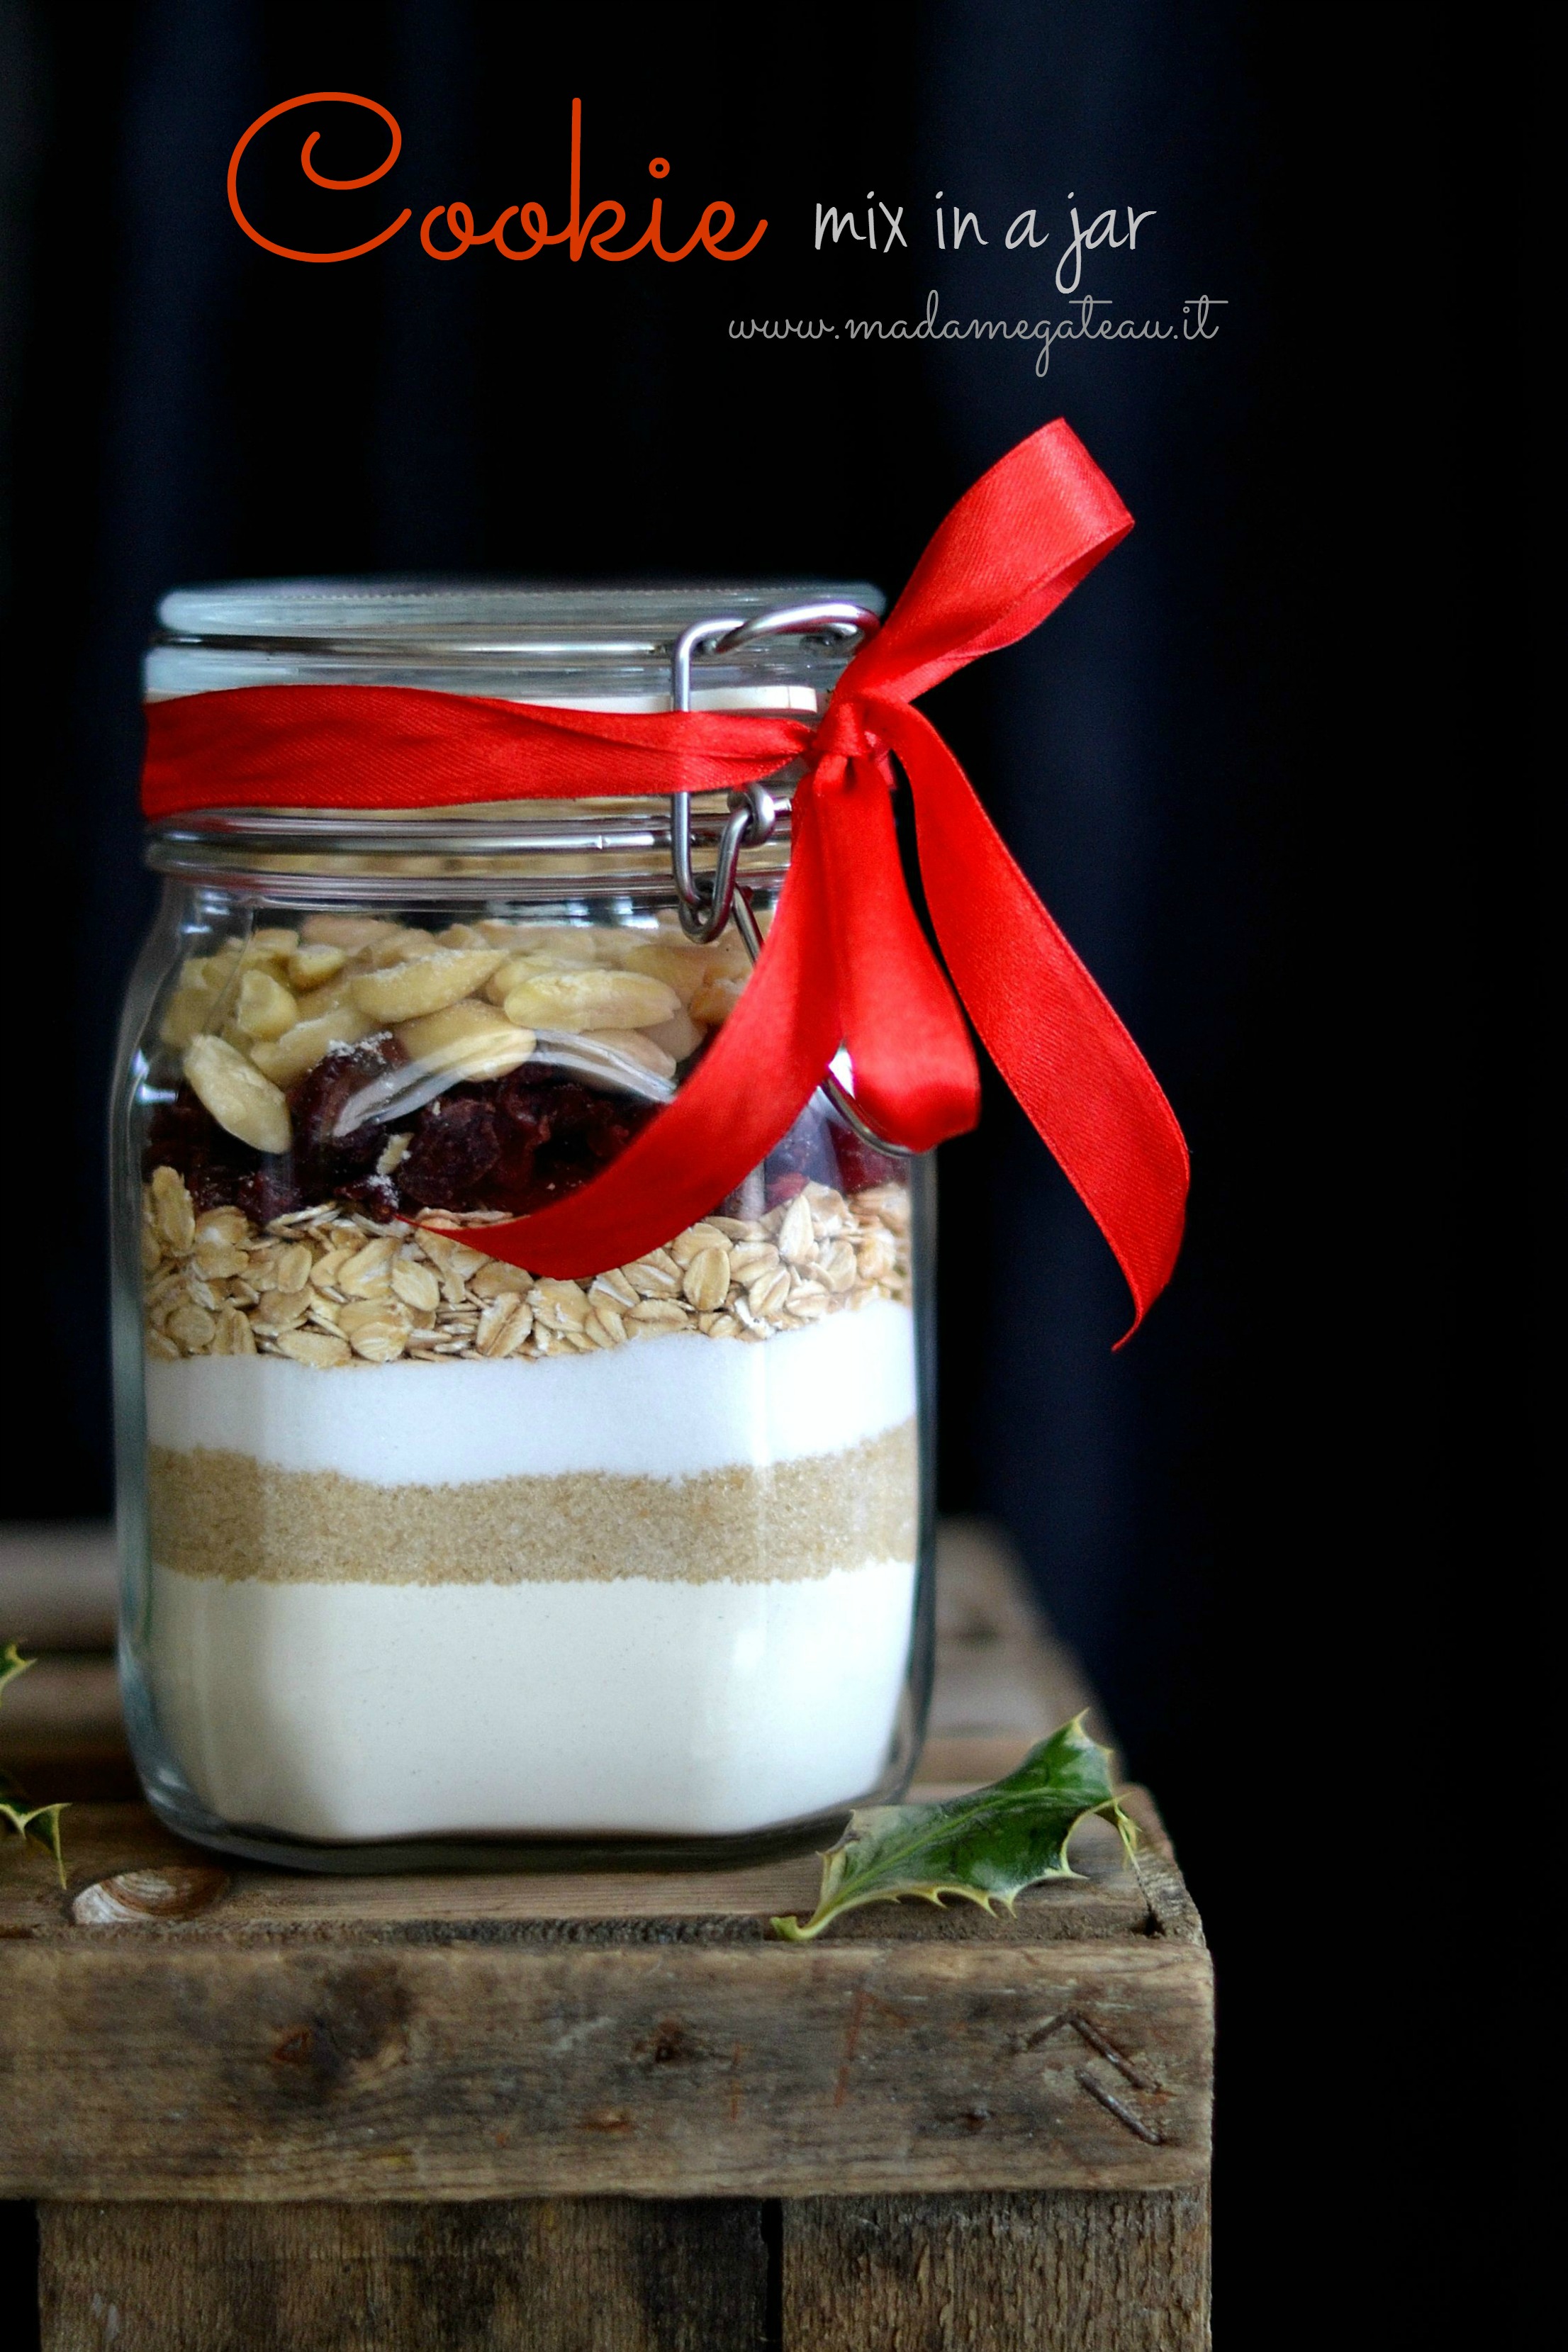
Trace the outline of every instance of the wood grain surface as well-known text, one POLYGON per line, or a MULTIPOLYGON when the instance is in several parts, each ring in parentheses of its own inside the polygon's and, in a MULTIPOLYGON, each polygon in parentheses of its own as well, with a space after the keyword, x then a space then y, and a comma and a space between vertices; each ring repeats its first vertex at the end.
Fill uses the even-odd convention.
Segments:
POLYGON ((644 2203, 627 2199, 446 2206, 49 2205, 40 2210, 40 2315, 45 2352, 745 2352, 764 2343, 769 2274, 760 2207, 743 2203, 644 2203))
POLYGON ((1208 2331, 1208 2220, 1206 2190, 1195 2188, 1163 2193, 1003 2195, 953 2199, 835 2199, 787 2203, 783 2210, 783 2343, 797 2352, 1206 2352, 1208 2331))
POLYGON ((769 2195, 1048 2186, 1158 2187, 1200 2180, 1208 2169, 1209 1970, 1202 1950, 1169 1943, 784 1946, 453 1947, 343 1951, 302 1945, 271 1950, 179 1944, 166 1932, 153 1948, 14 1946, 5 1955, 5 2046, 0 2111, 5 2194, 99 2199, 465 2199, 500 2195, 769 2195))
MULTIPOLYGON (((66 1817, 68 1885, 37 1851, 0 1850, 0 2194, 39 2198, 44 2352, 319 2352, 518 2347, 561 2352, 1201 2352, 1205 2336, 1211 1981, 1200 1926, 1151 1802, 1131 1794, 1145 1836, 1131 1868, 1105 1824, 1089 1823, 1073 1848, 1079 1878, 1030 1891, 1013 1917, 914 1904, 866 1908, 806 1950, 771 1938, 770 1916, 811 1907, 819 1865, 810 1853, 719 1870, 509 1872, 341 1878, 259 1868, 182 1844, 139 1803, 78 1803, 66 1817)), ((920 1795, 994 1778, 1090 1696, 982 1530, 956 1528, 944 1540, 937 1694, 920 1795)), ((86 1656, 47 1667, 12 1736, 40 1783, 75 1745, 100 1751, 80 1790, 102 1787, 119 1739, 102 1665, 86 1656)))

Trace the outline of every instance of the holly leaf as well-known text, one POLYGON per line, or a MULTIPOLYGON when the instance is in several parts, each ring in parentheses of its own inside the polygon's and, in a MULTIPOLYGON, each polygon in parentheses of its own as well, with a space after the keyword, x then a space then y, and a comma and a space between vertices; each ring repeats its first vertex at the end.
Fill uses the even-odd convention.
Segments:
POLYGON ((5 1820, 24 1840, 32 1839, 52 1855, 62 1889, 67 1882, 61 1839, 59 1817, 68 1807, 68 1802, 60 1801, 39 1807, 27 1809, 7 1802, 0 1802, 0 1820, 5 1820))
POLYGON ((1136 1829, 1119 1806, 1110 1780, 1110 1752, 1086 1736, 1081 1713, 1035 1748, 1012 1774, 994 1784, 949 1800, 868 1809, 853 1813, 842 1839, 825 1857, 817 1908, 808 1920, 777 1916, 770 1922, 777 1936, 795 1942, 809 1941, 849 1910, 868 1903, 917 1895, 942 1906, 946 1895, 960 1896, 990 1913, 998 1901, 1011 1913, 1020 1892, 1042 1880, 1077 1876, 1067 1858, 1067 1847, 1077 1824, 1093 1813, 1114 1821, 1130 1854, 1136 1842, 1136 1829))
POLYGON ((37 1662, 33 1659, 22 1657, 17 1643, 11 1642, 0 1648, 0 1697, 12 1680, 27 1670, 37 1662))
MULTIPOLYGON (((58 1817, 68 1807, 64 1801, 30 1809, 23 1803, 0 1801, 0 1817, 24 1840, 31 1839, 52 1854, 62 1887, 67 1884, 58 1817)), ((0 1646, 0 1698, 10 1682, 31 1667, 37 1661, 22 1656, 15 1642, 0 1646)), ((19 1786, 10 1776, 0 1771, 0 1798, 6 1800, 23 1796, 19 1786)))

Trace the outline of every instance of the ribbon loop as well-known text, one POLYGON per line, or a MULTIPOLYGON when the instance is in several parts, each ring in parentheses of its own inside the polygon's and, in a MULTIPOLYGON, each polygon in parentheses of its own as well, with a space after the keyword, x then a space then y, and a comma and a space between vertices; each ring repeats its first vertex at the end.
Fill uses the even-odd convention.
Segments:
POLYGON ((549 1209, 485 1229, 486 1252, 548 1275, 583 1276, 636 1259, 713 1209, 789 1129, 842 1043, 851 1054, 858 1102, 879 1132, 922 1150, 975 1123, 980 1085, 961 999, 1013 1091, 1108 1239, 1142 1316, 1174 1267, 1189 1172, 1181 1130, 1146 1062, 1001 842, 953 755, 911 703, 940 678, 1034 628, 1132 525, 1125 506, 1062 419, 1019 444, 974 485, 940 526, 883 628, 853 656, 816 729, 784 714, 621 713, 549 708, 394 687, 257 687, 180 698, 150 706, 142 807, 153 820, 204 808, 426 809, 499 801, 729 792, 802 762, 793 804, 793 853, 772 928, 747 988, 678 1096, 602 1173, 549 1209), (948 977, 933 957, 905 889, 891 803, 892 753, 913 794, 922 883, 948 977))

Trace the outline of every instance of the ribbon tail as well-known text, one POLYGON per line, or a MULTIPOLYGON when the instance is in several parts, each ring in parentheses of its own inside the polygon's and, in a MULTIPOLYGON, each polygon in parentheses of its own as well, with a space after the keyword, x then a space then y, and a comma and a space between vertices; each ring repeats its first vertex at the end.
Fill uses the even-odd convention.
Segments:
MULTIPOLYGON (((834 960, 823 882, 821 845, 807 809, 796 812, 791 865, 762 956, 737 1003, 678 1095, 606 1170, 562 1202, 529 1215, 482 1228, 485 1253, 545 1276, 583 1278, 641 1257, 717 1208, 788 1130, 815 1090, 839 1044, 840 1018, 833 983, 834 960)), ((451 1229, 451 1238, 475 1243, 475 1229, 451 1229)))
POLYGON ((909 1150, 923 1150, 975 1125, 980 1112, 979 1073, 963 1016, 920 927, 905 885, 890 799, 891 779, 885 760, 858 757, 849 761, 844 783, 815 784, 812 799, 821 828, 826 891, 831 913, 840 1013, 853 1066, 856 1104, 875 1129, 909 1150))
POLYGON ((1039 900, 992 824, 957 761, 928 721, 911 708, 879 703, 875 721, 892 742, 913 793, 923 882, 934 928, 960 995, 1003 1076, 1098 1224, 1123 1271, 1135 1301, 1134 1330, 1173 1272, 1183 1233, 1189 1163, 1182 1131, 1157 1081, 1117 1014, 1039 900))

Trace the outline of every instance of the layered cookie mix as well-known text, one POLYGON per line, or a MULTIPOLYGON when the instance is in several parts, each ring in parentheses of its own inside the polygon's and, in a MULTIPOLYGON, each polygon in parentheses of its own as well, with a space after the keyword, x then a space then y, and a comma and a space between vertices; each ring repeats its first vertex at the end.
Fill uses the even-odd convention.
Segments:
POLYGON ((657 1252, 581 1282, 544 1279, 484 1255, 485 1225, 563 1196, 625 1148, 732 1006, 745 974, 734 960, 660 933, 478 922, 429 935, 369 918, 330 916, 258 934, 187 964, 163 1018, 170 1076, 147 1127, 143 1192, 152 1682, 162 1728, 198 1802, 223 1822, 323 1842, 515 1832, 731 1832, 808 1816, 861 1795, 881 1773, 900 1702, 912 1621, 918 1485, 908 1189, 817 1103, 741 1191, 657 1252))

